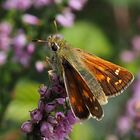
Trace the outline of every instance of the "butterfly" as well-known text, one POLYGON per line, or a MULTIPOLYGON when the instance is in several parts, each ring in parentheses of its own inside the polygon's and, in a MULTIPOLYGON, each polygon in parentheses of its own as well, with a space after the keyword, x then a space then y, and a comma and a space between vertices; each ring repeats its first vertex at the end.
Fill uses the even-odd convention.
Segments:
POLYGON ((71 48, 71 46, 68 42, 64 40, 63 36, 59 34, 53 34, 55 35, 50 35, 47 39, 47 45, 50 50, 50 58, 49 60, 52 66, 52 67, 62 79, 64 83, 69 100, 70 106, 74 115, 78 118, 81 119, 86 119, 90 117, 91 116, 96 119, 99 120, 103 117, 103 110, 101 106, 102 105, 106 104, 108 102, 108 98, 116 96, 122 93, 132 82, 134 78, 134 76, 128 71, 124 68, 100 58, 92 54, 85 52, 82 50, 75 48, 71 48))

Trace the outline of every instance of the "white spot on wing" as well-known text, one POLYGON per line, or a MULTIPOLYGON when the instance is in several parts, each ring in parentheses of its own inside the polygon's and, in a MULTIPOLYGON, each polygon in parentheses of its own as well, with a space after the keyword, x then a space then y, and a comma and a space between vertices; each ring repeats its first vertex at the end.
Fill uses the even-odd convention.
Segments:
POLYGON ((121 68, 119 68, 115 70, 115 74, 118 75, 119 75, 120 69, 121 68))

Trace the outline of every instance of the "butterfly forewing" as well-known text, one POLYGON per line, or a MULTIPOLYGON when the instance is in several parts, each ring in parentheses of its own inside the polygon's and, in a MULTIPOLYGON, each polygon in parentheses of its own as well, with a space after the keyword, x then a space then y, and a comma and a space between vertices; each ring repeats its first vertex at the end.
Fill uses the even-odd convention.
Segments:
POLYGON ((65 59, 63 59, 62 66, 63 64, 64 72, 63 74, 65 86, 68 94, 71 106, 74 113, 76 117, 78 117, 80 119, 84 119, 88 118, 90 112, 92 116, 98 119, 100 119, 102 117, 103 113, 102 109, 98 101, 92 93, 87 84, 81 76, 71 64, 65 59))
POLYGON ((83 65, 92 75, 96 77, 97 80, 100 84, 106 96, 114 96, 119 94, 124 91, 124 89, 128 87, 129 85, 133 80, 133 75, 125 69, 117 65, 111 63, 98 57, 94 55, 92 55, 88 53, 86 53, 78 49, 74 49, 77 53, 77 54, 80 58, 83 65))

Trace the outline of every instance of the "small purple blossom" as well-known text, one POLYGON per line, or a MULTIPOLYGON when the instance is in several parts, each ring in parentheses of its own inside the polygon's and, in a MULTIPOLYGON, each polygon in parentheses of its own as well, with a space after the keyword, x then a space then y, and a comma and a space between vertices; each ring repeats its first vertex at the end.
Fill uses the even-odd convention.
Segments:
POLYGON ((40 20, 35 16, 30 14, 24 14, 22 17, 22 21, 27 24, 34 25, 39 25, 40 24, 40 20))
POLYGON ((57 125, 57 121, 54 116, 48 116, 48 122, 54 125, 57 125))
POLYGON ((62 14, 58 14, 56 17, 56 21, 60 24, 65 27, 71 27, 74 23, 74 17, 75 19, 74 14, 69 10, 71 9, 65 9, 62 14))
POLYGON ((54 139, 54 133, 53 135, 54 128, 51 124, 47 122, 43 122, 40 129, 42 136, 45 136, 43 137, 50 139, 48 140, 54 139))
POLYGON ((70 124, 72 125, 76 123, 76 120, 74 115, 70 109, 67 114, 67 118, 70 124))
POLYGON ((42 114, 40 110, 38 109, 36 109, 30 112, 31 120, 33 123, 38 123, 42 118, 42 114))
POLYGON ((42 113, 45 109, 45 103, 41 100, 39 100, 38 104, 38 108, 42 113))
POLYGON ((56 107, 56 105, 52 103, 48 103, 47 105, 46 103, 45 110, 48 114, 49 113, 53 111, 54 111, 54 110, 56 107))
MULTIPOLYGON (((40 90, 38 90, 40 95, 43 96, 47 95, 45 94, 49 92, 46 91, 48 90, 48 87, 43 84, 42 84, 39 89, 40 90)), ((49 96, 48 94, 47 96, 49 96)))
POLYGON ((65 101, 65 98, 58 98, 55 100, 58 104, 63 105, 65 101))
POLYGON ((31 121, 27 121, 23 123, 21 127, 21 130, 26 133, 28 133, 32 132, 33 129, 31 121))
POLYGON ((56 118, 58 122, 58 125, 56 127, 54 132, 56 132, 54 134, 56 139, 60 140, 64 140, 69 133, 70 133, 72 128, 69 121, 68 122, 67 115, 66 117, 63 113, 59 112, 56 114, 56 118))

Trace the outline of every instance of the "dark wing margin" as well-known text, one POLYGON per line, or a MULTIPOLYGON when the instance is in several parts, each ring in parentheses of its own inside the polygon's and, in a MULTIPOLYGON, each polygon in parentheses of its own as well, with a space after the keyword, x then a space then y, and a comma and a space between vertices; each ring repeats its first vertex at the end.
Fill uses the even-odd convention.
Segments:
POLYGON ((76 70, 67 60, 63 58, 62 63, 64 70, 63 75, 65 87, 68 95, 71 107, 73 111, 73 112, 77 118, 82 119, 87 119, 91 112, 92 117, 96 118, 97 120, 101 119, 103 115, 103 111, 98 101, 92 93, 87 84, 81 76, 76 70))

